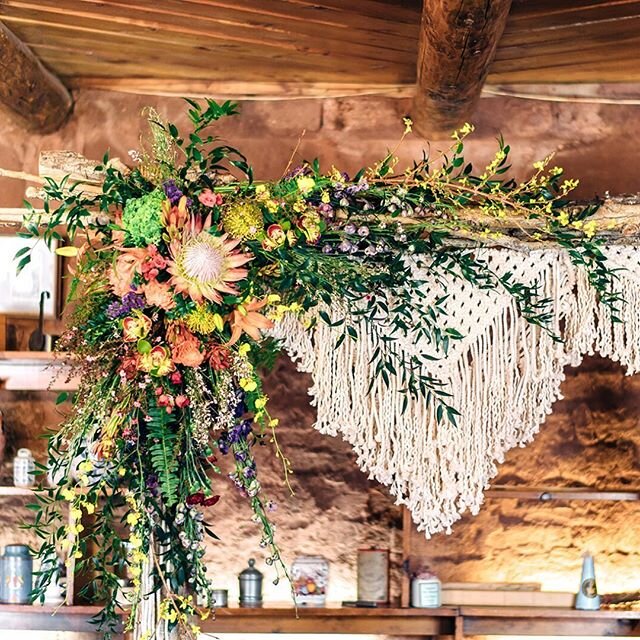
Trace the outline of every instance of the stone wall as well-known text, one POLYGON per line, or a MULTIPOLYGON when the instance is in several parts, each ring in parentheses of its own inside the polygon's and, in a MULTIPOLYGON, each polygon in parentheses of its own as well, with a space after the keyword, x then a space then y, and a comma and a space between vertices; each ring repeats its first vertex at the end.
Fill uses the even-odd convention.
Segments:
MULTIPOLYGON (((311 427, 315 415, 306 395, 309 379, 296 373, 289 360, 282 359, 266 382, 274 413, 281 418, 281 441, 293 463, 295 497, 288 496, 274 461, 264 454, 261 474, 280 507, 275 515, 280 543, 287 560, 299 553, 322 553, 332 561, 331 599, 355 597, 355 559, 358 546, 390 546, 394 565, 394 593, 398 595, 401 554, 401 513, 385 491, 358 471, 347 443, 317 434, 311 427)), ((491 500, 479 516, 460 521, 452 536, 437 536, 422 548, 426 560, 447 580, 541 580, 547 588, 573 589, 577 583, 581 552, 587 547, 597 554, 600 585, 605 591, 640 588, 640 508, 638 504, 576 503, 535 504, 523 501, 491 500)), ((637 489, 640 484, 640 435, 637 411, 640 400, 640 379, 626 378, 616 365, 591 358, 582 369, 570 372, 563 388, 565 396, 530 447, 510 453, 496 482, 529 485, 626 486, 637 489)), ((556 162, 581 179, 581 196, 638 191, 636 142, 640 136, 640 111, 633 107, 533 102, 512 99, 483 99, 475 120, 478 131, 468 145, 469 157, 478 165, 491 159, 500 130, 514 149, 514 172, 523 177, 535 160, 557 150, 556 162)), ((368 98, 320 101, 252 102, 243 104, 242 114, 220 132, 224 139, 246 152, 259 178, 276 178, 283 172, 303 130, 298 156, 305 159, 319 154, 326 169, 332 164, 353 172, 394 146, 402 131, 401 117, 410 109, 406 101, 368 98)), ((62 131, 46 137, 27 136, 9 121, 0 122, 0 166, 35 172, 40 149, 70 149, 98 159, 109 145, 113 155, 125 158, 129 149, 136 147, 142 123, 137 114, 148 103, 184 125, 181 101, 87 92, 78 95, 74 117, 62 131)), ((219 586, 235 589, 235 577, 251 556, 261 557, 258 533, 243 502, 228 488, 221 488, 223 498, 210 517, 222 540, 209 548, 207 556, 219 586)), ((18 445, 42 446, 33 438, 44 426, 53 426, 58 418, 47 396, 0 392, 0 406, 6 413, 11 436, 8 457, 18 445)), ((22 499, 1 499, 0 544, 29 537, 15 528, 26 515, 22 499)), ((0 206, 19 206, 25 185, 0 178, 0 206)), ((418 156, 424 143, 413 138, 398 151, 405 161, 418 156)), ((286 600, 287 587, 270 585, 270 572, 266 570, 269 599, 286 600)))

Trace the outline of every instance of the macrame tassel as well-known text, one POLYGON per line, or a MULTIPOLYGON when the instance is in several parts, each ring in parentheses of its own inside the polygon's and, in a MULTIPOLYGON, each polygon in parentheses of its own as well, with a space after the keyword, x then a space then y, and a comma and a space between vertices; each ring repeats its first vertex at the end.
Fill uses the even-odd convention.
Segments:
POLYGON ((140 578, 141 584, 140 593, 141 597, 137 607, 133 631, 133 640, 176 640, 178 636, 177 629, 169 630, 167 621, 160 618, 160 606, 164 593, 164 589, 156 590, 154 583, 154 553, 150 550, 143 564, 140 578))
MULTIPOLYGON (((557 250, 531 252, 528 257, 501 250, 477 250, 477 257, 486 261, 496 273, 512 273, 515 281, 538 285, 540 297, 550 299, 553 324, 547 331, 522 319, 510 294, 503 291, 481 290, 467 282, 451 278, 445 286, 434 279, 424 292, 428 301, 447 293, 447 321, 465 336, 452 345, 446 358, 433 363, 428 372, 446 383, 450 403, 460 411, 457 425, 437 422, 433 404, 428 406, 424 399, 411 400, 403 413, 402 381, 391 375, 388 387, 378 377, 368 393, 369 383, 374 373, 371 362, 376 343, 369 331, 361 330, 357 341, 344 340, 338 348, 334 347, 342 329, 320 322, 310 331, 292 315, 277 324, 273 332, 303 371, 311 372, 314 383, 310 391, 317 410, 316 429, 325 434, 343 437, 354 449, 359 467, 370 477, 388 486, 397 503, 407 505, 417 526, 428 537, 440 531, 448 531, 466 510, 477 513, 483 501, 483 494, 509 449, 529 443, 559 397, 566 364, 578 365, 584 354, 596 352, 621 362, 631 373, 640 369, 640 281, 638 277, 638 250, 626 246, 607 250, 609 259, 622 270, 616 288, 627 302, 621 306, 622 323, 612 323, 610 308, 600 305, 584 271, 573 266, 565 252, 557 250), (555 341, 552 335, 564 337, 564 342, 555 341)), ((428 344, 400 344, 408 352, 432 353, 428 344)), ((324 309, 335 319, 342 317, 341 309, 324 309)), ((421 271, 417 276, 429 282, 429 274, 421 271)))

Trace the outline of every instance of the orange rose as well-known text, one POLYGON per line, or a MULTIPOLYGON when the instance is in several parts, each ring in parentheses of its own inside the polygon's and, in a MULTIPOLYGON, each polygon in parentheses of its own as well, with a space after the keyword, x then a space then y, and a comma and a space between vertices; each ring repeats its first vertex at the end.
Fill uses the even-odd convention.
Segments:
POLYGON ((180 364, 191 367, 197 367, 201 365, 205 358, 205 353, 200 351, 200 342, 196 339, 193 340, 185 341, 177 345, 172 348, 172 356, 173 360, 176 364, 180 364))
POLYGON ((119 297, 123 297, 131 291, 131 286, 136 272, 140 270, 141 265, 146 256, 146 251, 143 249, 122 249, 123 253, 118 256, 113 266, 109 271, 108 277, 114 293, 119 297))
POLYGON ((201 351, 201 341, 181 323, 174 323, 167 328, 167 339, 172 345, 172 358, 175 363, 191 367, 197 367, 201 365, 205 358, 206 354, 201 351))
POLYGON ((170 286, 165 283, 160 283, 154 280, 153 280, 142 286, 142 290, 149 305, 156 306, 161 308, 167 311, 173 309, 176 305, 170 286))

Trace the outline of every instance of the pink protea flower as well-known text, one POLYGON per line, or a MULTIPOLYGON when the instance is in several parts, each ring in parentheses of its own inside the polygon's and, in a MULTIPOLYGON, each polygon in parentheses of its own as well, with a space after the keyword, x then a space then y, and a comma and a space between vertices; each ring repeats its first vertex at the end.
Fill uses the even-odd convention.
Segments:
POLYGON ((172 276, 170 283, 176 292, 184 295, 199 303, 206 299, 215 303, 222 303, 222 293, 236 294, 237 290, 233 284, 246 278, 248 271, 241 267, 253 258, 252 254, 238 252, 236 248, 240 241, 228 239, 227 235, 213 236, 206 230, 207 222, 203 225, 193 221, 189 228, 185 228, 180 238, 170 244, 171 259, 168 269, 172 276))

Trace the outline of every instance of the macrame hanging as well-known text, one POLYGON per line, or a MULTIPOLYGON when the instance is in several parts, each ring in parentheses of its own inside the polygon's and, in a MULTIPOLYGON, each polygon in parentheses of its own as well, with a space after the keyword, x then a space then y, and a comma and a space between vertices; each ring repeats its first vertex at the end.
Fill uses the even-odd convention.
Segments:
MULTIPOLYGON (((526 254, 505 250, 484 249, 478 252, 497 273, 512 272, 519 282, 540 284, 540 296, 551 299, 553 322, 551 333, 520 318, 511 294, 479 289, 462 280, 451 278, 445 285, 433 279, 427 293, 431 300, 448 293, 445 307, 452 324, 464 334, 464 338, 453 343, 446 358, 433 362, 433 375, 443 380, 452 396, 449 402, 461 413, 456 425, 436 421, 435 409, 423 400, 412 401, 403 413, 400 381, 393 377, 388 388, 380 381, 368 393, 374 344, 365 333, 356 341, 345 340, 336 350, 338 331, 320 322, 311 333, 294 317, 287 318, 273 330, 301 371, 312 373, 314 385, 310 390, 317 413, 316 429, 325 434, 342 437, 354 448, 360 468, 372 478, 388 486, 397 503, 406 505, 418 527, 427 537, 450 528, 467 510, 476 515, 483 501, 483 490, 487 488, 507 450, 531 442, 559 394, 565 365, 577 366, 584 355, 596 352, 621 363, 630 375, 640 370, 640 319, 636 312, 640 299, 640 249, 616 245, 605 250, 613 267, 620 268, 618 288, 626 302, 621 307, 621 323, 613 323, 609 308, 599 304, 584 271, 575 268, 563 250, 536 250, 526 254), (562 336, 562 341, 554 340, 553 335, 562 336)), ((428 353, 428 344, 416 347, 428 353)), ((429 281, 427 272, 420 276, 429 281)))

